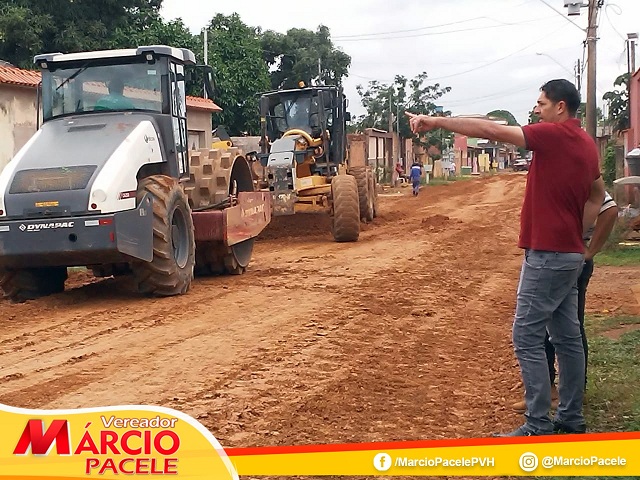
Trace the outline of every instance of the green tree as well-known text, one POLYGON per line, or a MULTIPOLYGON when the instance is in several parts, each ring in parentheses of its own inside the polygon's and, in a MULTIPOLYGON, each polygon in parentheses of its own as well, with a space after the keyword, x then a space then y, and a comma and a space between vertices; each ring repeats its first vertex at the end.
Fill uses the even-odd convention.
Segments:
POLYGON ((215 69, 216 91, 216 98, 212 99, 224 110, 216 116, 216 124, 227 126, 229 134, 236 135, 246 132, 256 135, 259 131, 258 93, 269 88, 269 78, 267 66, 262 57, 262 50, 258 29, 245 25, 237 14, 227 16, 219 14, 213 18, 208 26, 208 63, 215 69))
POLYGON ((538 123, 540 121, 540 117, 535 113, 533 109, 529 112, 528 119, 528 124, 538 123))
POLYGON ((603 161, 603 179, 606 185, 610 187, 613 185, 613 182, 616 178, 616 162, 615 141, 609 141, 605 150, 603 161))
POLYGON ((511 112, 504 110, 494 110, 486 114, 487 116, 501 118, 505 120, 509 126, 520 126, 516 119, 511 112))
POLYGON ((627 86, 629 81, 629 73, 618 76, 614 82, 614 87, 621 87, 605 93, 602 100, 609 102, 609 115, 605 123, 609 125, 617 132, 627 129, 630 125, 628 104, 629 106, 628 90, 627 86))
POLYGON ((110 42, 110 48, 133 48, 142 45, 167 45, 179 48, 187 48, 194 52, 197 58, 202 59, 202 40, 200 36, 191 34, 181 19, 178 19, 167 22, 163 21, 161 17, 158 15, 149 17, 145 20, 141 17, 133 19, 132 23, 116 30, 110 42))
POLYGON ((417 136, 411 132, 408 119, 404 112, 408 111, 418 114, 440 115, 449 116, 451 112, 445 111, 435 103, 441 96, 450 91, 451 87, 443 87, 438 83, 431 85, 425 85, 428 78, 427 73, 423 72, 411 80, 401 75, 396 75, 393 85, 371 80, 366 88, 361 85, 356 87, 366 114, 357 119, 356 130, 361 131, 366 128, 374 128, 389 130, 389 120, 391 120, 394 130, 399 120, 399 133, 402 138, 413 138, 414 142, 426 147, 435 146, 441 151, 452 144, 453 133, 440 129, 417 136))
POLYGON ((263 57, 269 66, 271 85, 272 89, 289 88, 295 88, 302 80, 309 86, 312 82, 330 85, 337 85, 342 83, 342 78, 347 76, 351 61, 351 57, 334 46, 330 36, 330 29, 320 24, 316 32, 305 29, 289 29, 286 34, 266 30, 261 36, 261 43, 263 51, 263 57))
MULTIPOLYGON (((579 107, 576 117, 581 121, 581 125, 584 126, 586 125, 586 118, 587 104, 584 102, 582 102, 579 107)), ((596 107, 596 122, 598 126, 602 125, 604 121, 603 111, 598 107, 596 107)))
POLYGON ((119 32, 128 32, 137 25, 146 25, 158 18, 162 0, 0 0, 0 58, 25 68, 33 68, 32 59, 34 55, 45 52, 74 52, 86 50, 95 50, 122 46, 118 41, 119 32))

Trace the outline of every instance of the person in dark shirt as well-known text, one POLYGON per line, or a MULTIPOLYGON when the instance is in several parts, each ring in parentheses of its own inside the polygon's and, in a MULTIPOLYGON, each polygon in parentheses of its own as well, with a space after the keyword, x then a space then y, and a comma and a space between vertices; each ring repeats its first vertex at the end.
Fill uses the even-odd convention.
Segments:
POLYGON ((422 174, 422 165, 415 160, 411 167, 410 172, 410 180, 412 183, 413 191, 413 195, 416 196, 419 194, 420 185, 422 174))

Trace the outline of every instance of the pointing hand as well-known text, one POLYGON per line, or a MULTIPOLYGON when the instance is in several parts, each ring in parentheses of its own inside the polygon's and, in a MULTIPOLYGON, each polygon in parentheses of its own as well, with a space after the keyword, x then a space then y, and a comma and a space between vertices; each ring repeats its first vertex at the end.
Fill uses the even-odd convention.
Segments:
POLYGON ((410 112, 404 112, 409 118, 409 122, 412 133, 420 133, 436 129, 436 117, 432 117, 425 115, 417 115, 410 112))

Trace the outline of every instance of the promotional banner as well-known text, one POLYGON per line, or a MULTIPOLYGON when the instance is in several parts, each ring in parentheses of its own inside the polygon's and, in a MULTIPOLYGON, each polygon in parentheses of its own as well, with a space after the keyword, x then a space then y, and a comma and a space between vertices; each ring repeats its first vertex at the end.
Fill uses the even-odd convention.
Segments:
POLYGON ((108 480, 131 476, 166 476, 179 479, 238 479, 237 474, 221 446, 209 431, 197 421, 182 413, 162 407, 130 406, 72 410, 25 410, 0 405, 0 480, 72 479, 94 477, 108 480))
POLYGON ((640 432, 606 433, 575 435, 553 435, 540 437, 486 438, 343 444, 224 449, 208 430, 194 419, 182 413, 162 407, 130 406, 55 411, 19 409, 0 405, 0 480, 73 479, 92 477, 111 480, 125 476, 164 477, 191 479, 238 479, 238 475, 259 476, 317 476, 321 475, 390 476, 640 476, 640 432))
POLYGON ((285 447, 230 449, 226 451, 240 475, 327 475, 456 476, 640 476, 640 432, 570 435, 554 435, 538 437, 484 438, 361 444, 324 445, 285 447))

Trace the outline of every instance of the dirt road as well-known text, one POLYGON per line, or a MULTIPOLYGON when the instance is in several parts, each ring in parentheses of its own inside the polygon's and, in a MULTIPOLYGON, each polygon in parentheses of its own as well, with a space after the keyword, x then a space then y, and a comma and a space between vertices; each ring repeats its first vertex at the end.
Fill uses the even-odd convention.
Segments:
MULTIPOLYGON (((509 404, 521 398, 518 369, 509 339, 521 253, 515 246, 525 177, 517 173, 427 188, 416 199, 410 195, 381 197, 381 214, 372 225, 366 226, 359 243, 333 244, 325 215, 276 219, 257 244, 253 262, 245 276, 198 279, 187 296, 162 299, 142 298, 129 292, 126 279, 97 280, 87 275, 73 274, 66 293, 18 305, 0 300, 0 403, 29 408, 70 408, 125 404, 154 404, 175 408, 198 418, 227 447, 430 439, 483 436, 519 425, 521 418, 507 409, 509 404)), ((634 308, 633 293, 619 286, 625 274, 598 269, 590 287, 589 308, 634 308)))

